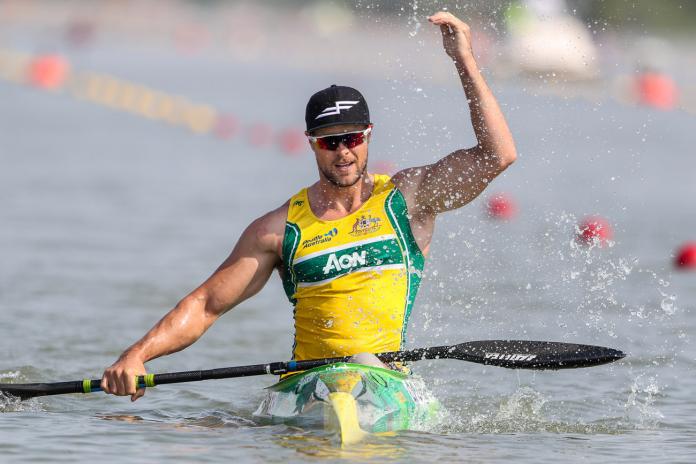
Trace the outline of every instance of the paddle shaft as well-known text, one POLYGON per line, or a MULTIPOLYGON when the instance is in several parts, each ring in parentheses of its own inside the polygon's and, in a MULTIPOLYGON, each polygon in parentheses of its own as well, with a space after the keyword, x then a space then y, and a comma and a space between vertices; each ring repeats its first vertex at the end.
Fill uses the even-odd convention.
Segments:
MULTIPOLYGON (((302 361, 292 361, 201 370, 142 375, 137 377, 138 388, 153 387, 158 385, 240 377, 270 374, 281 375, 287 373, 306 370, 323 365, 348 361, 351 357, 341 357, 302 361)), ((101 391, 101 379, 86 379, 81 381, 75 381, 48 383, 22 384, 13 385, 9 384, 0 385, 0 391, 24 398, 74 393, 88 393, 101 391)))
MULTIPOLYGON (((620 351, 599 346, 537 341, 513 340, 493 340, 462 343, 457 345, 423 348, 405 351, 382 353, 375 355, 384 362, 413 361, 428 359, 454 359, 509 368, 536 369, 562 369, 594 366, 618 360, 626 356, 620 351)), ((137 383, 140 388, 166 384, 271 374, 278 375, 306 370, 329 364, 349 361, 350 357, 338 357, 299 361, 290 361, 202 370, 167 373, 138 376, 137 383)), ((74 393, 87 393, 100 391, 100 379, 79 381, 25 384, 0 384, 0 392, 26 399, 30 397, 74 393)))

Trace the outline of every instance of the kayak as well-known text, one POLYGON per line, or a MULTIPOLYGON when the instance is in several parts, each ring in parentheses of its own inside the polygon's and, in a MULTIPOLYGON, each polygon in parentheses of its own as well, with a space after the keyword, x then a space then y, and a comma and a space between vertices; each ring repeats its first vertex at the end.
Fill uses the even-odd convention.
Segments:
POLYGON ((385 368, 349 363, 337 363, 317 367, 291 376, 267 388, 265 397, 255 413, 256 417, 276 422, 283 422, 305 427, 320 427, 335 433, 342 444, 354 443, 363 439, 366 435, 404 430, 421 430, 436 422, 441 410, 440 403, 427 388, 421 378, 385 368))

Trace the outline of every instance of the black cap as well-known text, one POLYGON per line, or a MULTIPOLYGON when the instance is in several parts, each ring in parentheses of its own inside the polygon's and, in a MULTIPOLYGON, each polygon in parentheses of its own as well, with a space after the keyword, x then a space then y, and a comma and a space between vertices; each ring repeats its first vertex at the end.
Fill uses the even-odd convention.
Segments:
POLYGON ((339 86, 335 84, 312 95, 307 104, 305 118, 307 131, 312 131, 324 127, 340 124, 370 124, 369 111, 367 104, 362 94, 354 88, 343 86, 339 86))

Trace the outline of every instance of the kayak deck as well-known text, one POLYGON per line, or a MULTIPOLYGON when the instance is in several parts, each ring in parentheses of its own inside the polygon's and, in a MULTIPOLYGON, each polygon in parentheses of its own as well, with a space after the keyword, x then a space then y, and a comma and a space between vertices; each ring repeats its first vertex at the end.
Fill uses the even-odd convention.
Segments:
POLYGON ((266 389, 266 396, 254 414, 258 417, 277 422, 290 423, 306 427, 321 427, 337 433, 342 443, 358 442, 366 433, 378 433, 405 430, 421 429, 432 423, 438 416, 440 404, 426 387, 422 379, 392 370, 359 364, 338 363, 318 367, 289 377, 266 389))

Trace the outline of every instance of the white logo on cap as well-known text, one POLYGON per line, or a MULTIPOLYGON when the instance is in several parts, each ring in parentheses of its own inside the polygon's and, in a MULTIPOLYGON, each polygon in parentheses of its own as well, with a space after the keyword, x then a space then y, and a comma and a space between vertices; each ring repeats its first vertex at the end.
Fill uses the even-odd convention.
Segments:
POLYGON ((336 101, 334 106, 328 107, 321 112, 315 119, 319 119, 327 116, 340 114, 341 110, 347 110, 359 102, 357 101, 336 101))

